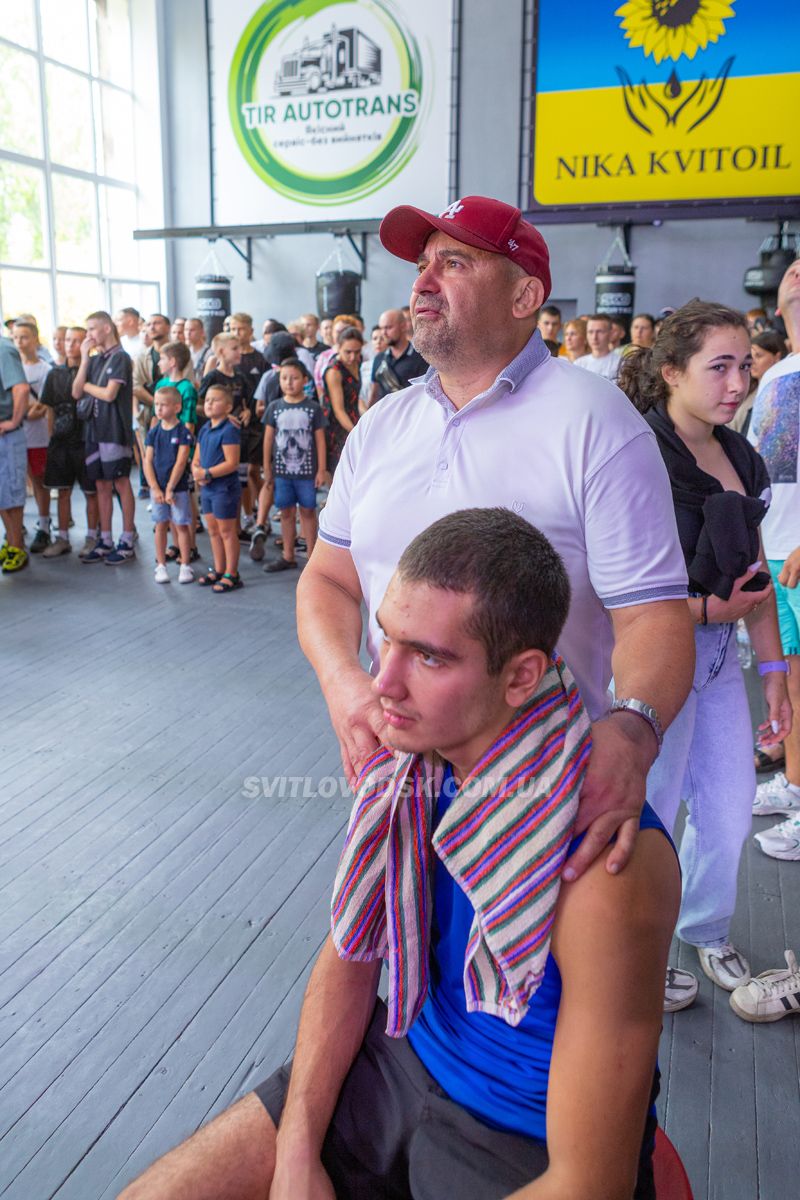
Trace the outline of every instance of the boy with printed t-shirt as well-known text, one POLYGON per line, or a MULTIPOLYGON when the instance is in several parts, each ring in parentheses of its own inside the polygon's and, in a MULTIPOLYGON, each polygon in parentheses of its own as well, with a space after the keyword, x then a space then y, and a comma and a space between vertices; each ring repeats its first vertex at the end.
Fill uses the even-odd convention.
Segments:
POLYGON ((156 556, 155 583, 169 583, 166 562, 167 536, 170 520, 175 527, 180 553, 179 583, 184 584, 193 583, 194 575, 190 565, 191 542, 189 529, 192 519, 188 488, 189 480, 189 457, 193 439, 190 430, 179 420, 182 398, 177 388, 159 387, 154 395, 156 422, 146 435, 144 471, 151 491, 156 556))
MULTIPOLYGON (((267 574, 295 569, 296 505, 300 505, 300 519, 302 535, 306 541, 309 556, 313 550, 317 535, 316 489, 328 481, 326 466, 325 419, 318 401, 305 398, 306 372, 299 360, 290 358, 281 363, 279 376, 282 398, 269 404, 265 416, 264 463, 271 461, 274 478, 274 503, 281 510, 282 556, 265 567, 267 574)), ((273 481, 266 479, 267 487, 273 481)))
POLYGON ((233 403, 232 389, 216 384, 205 391, 205 411, 208 419, 198 433, 198 448, 192 466, 192 472, 196 485, 200 488, 201 510, 206 517, 214 565, 199 581, 199 586, 207 586, 218 595, 243 587, 238 571, 239 550, 238 516, 241 499, 241 485, 238 474, 240 459, 240 432, 230 419, 233 403))

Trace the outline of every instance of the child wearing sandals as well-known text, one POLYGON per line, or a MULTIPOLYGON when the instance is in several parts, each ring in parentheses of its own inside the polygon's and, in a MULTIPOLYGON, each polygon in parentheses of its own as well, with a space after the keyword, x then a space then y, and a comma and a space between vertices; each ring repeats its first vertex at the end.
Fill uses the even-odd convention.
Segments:
POLYGON ((194 574, 190 565, 191 540, 190 529, 192 518, 188 487, 189 481, 189 456, 193 440, 191 432, 178 418, 183 399, 176 388, 164 387, 157 391, 154 402, 156 422, 147 432, 145 447, 144 474, 151 491, 156 559, 155 582, 161 584, 170 582, 166 561, 168 530, 172 522, 177 537, 180 553, 179 583, 186 584, 194 582, 194 574))
POLYGON ((205 393, 205 410, 208 421, 201 428, 198 437, 198 451, 192 466, 192 474, 200 490, 201 510, 206 518, 214 565, 197 583, 219 594, 230 592, 243 586, 238 571, 239 548, 238 519, 241 495, 241 485, 238 474, 241 443, 240 430, 229 420, 234 401, 231 388, 214 383, 205 393))

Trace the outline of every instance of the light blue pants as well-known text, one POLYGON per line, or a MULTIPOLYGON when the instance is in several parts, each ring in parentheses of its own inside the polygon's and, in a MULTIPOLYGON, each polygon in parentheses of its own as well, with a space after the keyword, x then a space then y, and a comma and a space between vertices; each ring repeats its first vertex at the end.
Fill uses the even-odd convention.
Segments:
POLYGON ((679 853, 684 883, 677 932, 681 940, 699 947, 727 939, 736 901, 737 876, 741 850, 751 828, 755 782, 752 727, 742 672, 737 656, 733 625, 696 626, 696 667, 692 689, 684 705, 666 733, 662 749, 647 778, 647 799, 669 831, 673 831, 681 800, 687 805, 687 819, 679 853))

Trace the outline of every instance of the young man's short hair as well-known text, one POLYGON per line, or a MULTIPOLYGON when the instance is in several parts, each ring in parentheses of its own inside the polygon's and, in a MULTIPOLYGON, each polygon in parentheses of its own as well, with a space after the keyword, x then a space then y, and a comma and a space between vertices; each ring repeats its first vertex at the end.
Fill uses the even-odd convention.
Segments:
POLYGON ((120 313, 126 316, 130 316, 136 318, 134 319, 140 320, 141 316, 139 311, 133 307, 129 306, 119 309, 120 313))
POLYGON ((441 518, 418 535, 404 551, 396 570, 401 580, 474 596, 474 602, 467 632, 485 646, 489 674, 497 675, 511 657, 527 649, 539 649, 551 655, 567 617, 570 600, 570 583, 562 560, 546 537, 527 521, 504 508, 475 508, 458 511, 441 518))
POLYGON ((242 324, 249 326, 251 329, 253 326, 253 319, 250 314, 243 312, 239 312, 231 314, 230 319, 231 323, 242 324))
POLYGON ((546 305, 541 308, 539 312, 540 316, 545 315, 556 318, 560 321, 562 317, 561 309, 554 305, 546 305))
POLYGON ((24 319, 17 318, 13 322, 12 329, 25 329, 30 330, 38 339, 38 327, 34 322, 24 319))
POLYGON ((606 324, 610 327, 612 323, 612 319, 608 314, 602 313, 596 313, 590 315, 586 318, 587 322, 602 322, 606 324))
POLYGON ((235 405, 234 396, 232 388, 222 383, 213 383, 206 391, 204 395, 204 400, 214 393, 220 394, 225 396, 232 407, 235 405))
POLYGON ((211 348, 212 352, 216 355, 221 347, 234 343, 238 344, 239 340, 237 336, 231 333, 219 333, 212 338, 211 348))
POLYGON ((184 343, 175 341, 166 343, 161 347, 160 354, 173 360, 178 370, 183 371, 187 367, 191 357, 191 353, 188 346, 184 343))
POLYGON ((280 361, 279 366, 279 370, 288 367, 298 369, 307 380, 312 378, 306 367, 301 360, 294 356, 289 356, 280 361))
POLYGON ((84 336, 85 336, 87 331, 85 327, 76 325, 71 325, 73 326, 66 327, 65 332, 77 332, 84 336))
POLYGON ((110 314, 103 310, 98 310, 89 314, 87 318, 86 317, 87 322, 93 320, 102 321, 107 323, 114 328, 115 328, 113 320, 110 314))
MULTIPOLYGON (((155 395, 155 400, 167 400, 179 406, 183 405, 180 393, 177 388, 170 386, 165 386, 158 389, 155 395)), ((209 388, 210 392, 214 388, 209 388)))

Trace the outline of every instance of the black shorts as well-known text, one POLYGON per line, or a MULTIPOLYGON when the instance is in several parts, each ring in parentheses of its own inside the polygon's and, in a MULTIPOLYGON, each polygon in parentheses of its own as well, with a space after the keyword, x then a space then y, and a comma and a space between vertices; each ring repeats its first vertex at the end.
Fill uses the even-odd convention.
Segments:
POLYGON ((83 443, 74 443, 52 440, 48 447, 46 470, 44 474, 44 487, 52 489, 71 489, 76 482, 86 494, 96 494, 96 485, 88 480, 85 461, 86 451, 83 443))
MULTIPOLYGON (((360 1052, 343 1084, 323 1148, 322 1161, 332 1181, 338 1200, 438 1200, 451 1196, 461 1200, 499 1200, 543 1174, 549 1164, 546 1146, 537 1140, 490 1128, 452 1101, 429 1074, 405 1038, 393 1039, 385 1034, 387 1015, 385 1005, 379 1001, 360 1052)), ((286 1097, 291 1067, 288 1063, 254 1090, 277 1127, 286 1097)), ((655 1200, 651 1158, 656 1119, 648 1118, 638 1182, 633 1200, 655 1200)))

